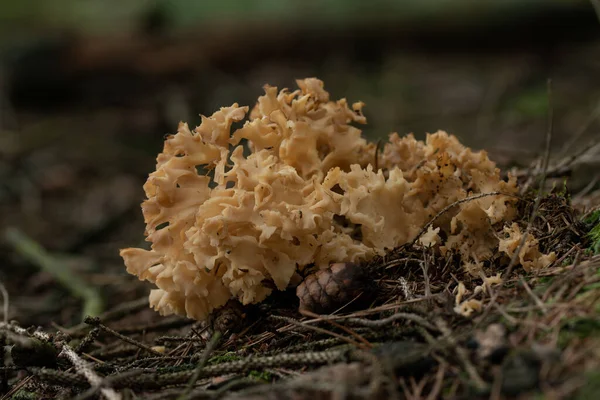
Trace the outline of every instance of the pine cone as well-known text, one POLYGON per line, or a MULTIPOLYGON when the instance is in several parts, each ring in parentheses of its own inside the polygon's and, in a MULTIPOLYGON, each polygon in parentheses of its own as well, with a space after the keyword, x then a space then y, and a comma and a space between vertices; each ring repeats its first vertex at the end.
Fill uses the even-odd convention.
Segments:
POLYGON ((228 332, 237 332, 243 327, 244 311, 242 305, 236 300, 231 299, 223 306, 213 312, 213 327, 215 330, 223 333, 228 332))
POLYGON ((300 309, 302 309, 322 314, 331 312, 344 305, 362 293, 369 294, 373 285, 368 282, 367 275, 364 268, 356 264, 350 263, 334 263, 327 268, 316 272, 306 277, 304 281, 297 287, 296 293, 300 300, 300 309))

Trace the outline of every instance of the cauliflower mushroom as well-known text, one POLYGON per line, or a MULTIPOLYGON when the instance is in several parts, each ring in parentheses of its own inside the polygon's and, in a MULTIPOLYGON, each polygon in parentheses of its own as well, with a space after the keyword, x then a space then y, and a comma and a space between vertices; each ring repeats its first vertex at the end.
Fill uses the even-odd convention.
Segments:
MULTIPOLYGON (((291 92, 267 86, 243 126, 231 133, 232 124, 245 118, 249 108, 234 104, 220 109, 193 130, 180 123, 177 133, 166 138, 163 151, 158 155, 156 167, 144 186, 147 199, 142 204, 150 250, 131 248, 120 250, 128 272, 156 285, 150 294, 150 305, 164 315, 175 313, 202 320, 233 297, 244 304, 260 302, 275 289, 285 290, 298 269, 313 264, 322 269, 335 262, 359 263, 412 240, 432 217, 449 205, 470 195, 498 191, 509 194, 517 192, 515 180, 502 181, 498 170, 485 152, 474 152, 460 144, 456 138, 442 131, 427 135, 426 141, 418 141, 411 135, 402 138, 393 133, 381 154, 376 155, 376 146, 366 141, 355 124, 366 124, 361 102, 348 106, 346 99, 331 101, 320 80, 311 78, 297 81, 299 89, 291 92), (246 154, 242 140, 247 141, 250 152, 246 154)), ((477 264, 498 246, 498 240, 492 233, 491 226, 513 218, 515 198, 499 195, 484 198, 456 207, 438 220, 422 243, 435 244, 442 251, 458 251, 468 263, 477 264)))

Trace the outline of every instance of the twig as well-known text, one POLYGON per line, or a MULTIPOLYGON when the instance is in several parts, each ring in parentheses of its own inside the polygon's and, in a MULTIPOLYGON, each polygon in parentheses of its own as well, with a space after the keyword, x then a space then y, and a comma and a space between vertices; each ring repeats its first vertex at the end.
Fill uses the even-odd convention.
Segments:
POLYGON ((67 357, 73 365, 78 373, 84 376, 92 388, 100 388, 100 391, 105 398, 109 400, 121 400, 121 395, 109 387, 106 387, 106 382, 94 372, 92 367, 87 362, 80 358, 69 345, 63 342, 61 344, 62 347, 61 354, 67 357))
POLYGON ((496 303, 492 304, 500 314, 506 319, 508 323, 514 326, 518 325, 519 322, 520 321, 510 315, 496 303))
POLYGON ((27 330, 18 325, 14 320, 9 323, 5 323, 1 322, 0 325, 0 329, 5 329, 14 333, 18 335, 37 339, 44 342, 48 342, 52 337, 39 329, 32 332, 31 333, 27 330))
POLYGON ((377 320, 373 320, 358 318, 349 318, 345 321, 350 324, 359 325, 374 328, 379 328, 392 323, 398 320, 404 319, 405 320, 414 322, 428 329, 433 331, 437 331, 437 329, 434 325, 430 323, 424 318, 415 314, 406 313, 398 312, 389 317, 377 320))
POLYGON ((301 309, 300 313, 306 316, 313 318, 319 318, 344 331, 352 336, 364 344, 370 349, 374 346, 364 338, 364 337, 348 328, 341 325, 336 322, 325 317, 314 313, 310 311, 301 309))
POLYGON ((423 263, 423 260, 421 260, 417 258, 408 257, 404 257, 402 258, 394 259, 387 262, 382 265, 383 268, 387 269, 401 265, 403 263, 405 263, 405 267, 409 262, 423 263))
POLYGON ((4 236, 7 241, 21 256, 50 274, 62 285, 66 288, 75 296, 83 300, 83 316, 90 315, 95 316, 101 313, 103 307, 101 296, 94 288, 90 286, 53 257, 39 244, 15 228, 7 228, 4 233, 4 236))
POLYGON ((547 311, 545 304, 540 300, 538 296, 535 295, 527 283, 523 278, 521 275, 519 278, 521 284, 529 295, 534 301, 541 311, 546 315, 547 311))
POLYGON ((100 329, 98 328, 94 328, 83 338, 75 349, 76 354, 81 354, 86 351, 87 351, 88 346, 90 346, 98 337, 100 333, 100 329))
POLYGON ((211 339, 207 344, 197 365, 192 376, 189 381, 185 390, 178 398, 178 400, 185 400, 193 390, 194 386, 200 377, 200 375, 210 355, 214 349, 217 345, 221 337, 221 333, 217 331, 213 335, 211 339))
POLYGON ((340 339, 355 346, 360 348, 364 348, 364 345, 344 336, 326 329, 318 327, 305 324, 292 318, 281 316, 272 315, 268 317, 276 320, 281 320, 304 329, 313 331, 332 336, 340 339))
POLYGON ((142 343, 132 339, 112 329, 101 323, 99 318, 93 318, 89 316, 85 318, 84 322, 90 325, 98 328, 122 340, 139 348, 147 351, 153 354, 153 355, 161 357, 164 356, 163 354, 142 343))
MULTIPOLYGON (((112 382, 116 379, 121 379, 138 376, 142 374, 142 371, 136 370, 128 371, 118 374, 107 377, 104 378, 105 386, 108 385, 112 386, 112 382)), ((86 400, 91 398, 93 399, 97 398, 97 393, 101 387, 92 387, 86 391, 82 393, 77 397, 72 400, 86 400)))

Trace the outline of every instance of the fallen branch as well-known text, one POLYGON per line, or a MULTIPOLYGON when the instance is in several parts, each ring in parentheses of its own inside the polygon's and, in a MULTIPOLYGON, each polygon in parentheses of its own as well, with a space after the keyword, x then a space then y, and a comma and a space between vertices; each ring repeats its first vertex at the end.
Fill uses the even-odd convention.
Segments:
POLYGON ((62 345, 61 355, 64 355, 73 365, 78 373, 84 376, 93 389, 99 388, 102 395, 109 400, 119 400, 123 397, 112 388, 106 386, 102 378, 95 373, 90 365, 79 357, 72 348, 63 342, 62 345))

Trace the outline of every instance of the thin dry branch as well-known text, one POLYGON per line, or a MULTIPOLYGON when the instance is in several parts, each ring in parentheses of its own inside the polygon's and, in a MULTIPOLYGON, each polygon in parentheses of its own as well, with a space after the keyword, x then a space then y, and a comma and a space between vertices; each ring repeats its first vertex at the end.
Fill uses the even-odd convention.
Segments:
POLYGON ((374 346, 369 342, 362 336, 354 331, 346 327, 341 325, 334 321, 326 318, 325 316, 321 316, 312 312, 307 310, 301 309, 300 313, 306 316, 313 318, 318 318, 344 331, 352 336, 365 345, 369 348, 371 348, 374 346))
POLYGON ((326 329, 306 324, 289 317, 279 316, 272 315, 268 318, 276 320, 281 320, 306 330, 314 331, 320 333, 332 336, 345 341, 352 345, 356 346, 358 348, 365 348, 364 344, 357 342, 349 338, 339 334, 326 329))
POLYGON ((62 342, 60 344, 62 348, 60 355, 64 355, 73 365, 78 373, 84 376, 92 388, 99 388, 101 394, 108 400, 121 400, 121 395, 107 385, 102 378, 95 373, 92 366, 78 356, 72 348, 66 343, 62 342))
POLYGON ((123 341, 133 345, 154 355, 160 357, 164 356, 163 354, 144 344, 120 333, 112 329, 101 323, 99 318, 86 317, 84 322, 90 325, 100 329, 122 340, 123 341))

